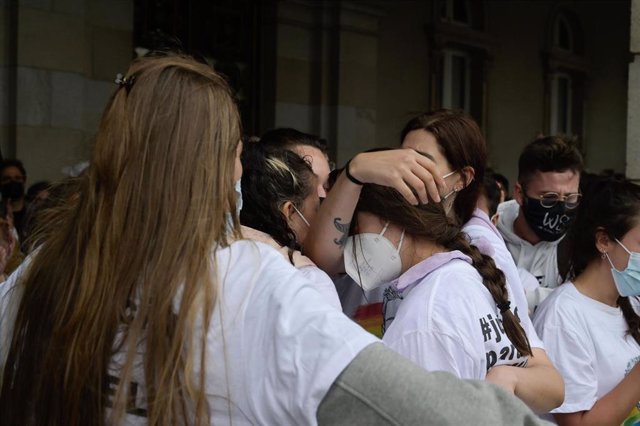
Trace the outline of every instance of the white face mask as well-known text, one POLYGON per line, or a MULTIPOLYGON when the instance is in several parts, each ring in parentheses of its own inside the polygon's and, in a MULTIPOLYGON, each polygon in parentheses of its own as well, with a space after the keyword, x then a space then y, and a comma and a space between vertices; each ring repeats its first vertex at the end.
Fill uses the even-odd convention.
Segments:
MULTIPOLYGON (((452 190, 448 193, 442 196, 441 197, 441 198, 443 201, 450 197, 452 195, 457 192, 454 187, 454 189, 452 190)), ((442 177, 443 180, 457 173, 457 170, 455 170, 443 176, 442 177)))
POLYGON ((345 245, 344 254, 345 272, 367 292, 400 277, 402 265, 399 253, 403 242, 405 232, 403 229, 398 247, 394 247, 393 243, 383 236, 389 225, 387 221, 380 234, 370 233, 357 234, 348 238, 345 245))

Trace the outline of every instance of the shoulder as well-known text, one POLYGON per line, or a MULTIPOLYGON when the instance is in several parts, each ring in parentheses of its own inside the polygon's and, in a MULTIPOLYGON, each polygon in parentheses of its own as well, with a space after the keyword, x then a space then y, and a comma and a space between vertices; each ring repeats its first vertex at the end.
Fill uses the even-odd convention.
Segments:
POLYGON ((318 290, 324 296, 325 300, 338 309, 342 311, 342 306, 337 292, 336 287, 330 277, 326 273, 316 266, 312 264, 307 266, 299 267, 298 269, 303 276, 315 286, 318 290))
POLYGON ((237 240, 227 247, 215 250, 215 255, 217 263, 222 268, 227 267, 229 272, 238 273, 260 271, 268 273, 275 272, 283 272, 287 274, 293 273, 295 269, 276 249, 269 244, 257 241, 247 240, 237 240))
POLYGON ((454 259, 426 276, 409 294, 405 301, 412 299, 420 299, 421 303, 425 303, 430 313, 435 316, 440 315, 447 316, 451 314, 465 316, 468 311, 473 311, 475 307, 484 302, 488 293, 479 274, 473 266, 461 259, 454 259))
POLYGON ((534 324, 539 331, 546 326, 552 326, 561 327, 568 324, 575 325, 582 322, 584 307, 579 295, 574 285, 570 282, 566 282, 553 291, 538 307, 533 317, 534 324))

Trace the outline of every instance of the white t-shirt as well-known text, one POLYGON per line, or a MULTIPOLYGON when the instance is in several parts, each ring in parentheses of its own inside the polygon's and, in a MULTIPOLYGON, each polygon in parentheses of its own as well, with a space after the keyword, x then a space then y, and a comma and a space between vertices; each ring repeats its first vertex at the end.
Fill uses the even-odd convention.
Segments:
POLYGON ((493 259, 497 267, 504 273, 508 288, 509 296, 514 313, 521 319, 521 323, 529 339, 531 348, 545 348, 542 342, 539 338, 533 326, 529 313, 529 308, 527 299, 518 269, 502 237, 487 215, 483 211, 476 209, 471 219, 463 226, 463 231, 471 238, 471 243, 477 246, 483 254, 490 255, 493 259), (488 243, 489 247, 484 246, 488 243))
POLYGON ((528 271, 536 277, 542 287, 556 288, 561 283, 561 279, 557 263, 557 247, 562 238, 552 242, 541 241, 534 245, 516 235, 513 230, 513 225, 519 213, 520 206, 515 199, 499 204, 498 209, 499 217, 497 227, 503 237, 507 247, 512 256, 517 266, 523 268, 528 271))
POLYGON ((496 305, 478 273, 470 263, 472 259, 458 251, 435 254, 406 271, 393 285, 404 295, 394 319, 382 339, 388 346, 428 370, 449 371, 460 378, 483 380, 490 368, 496 365, 506 365, 525 366, 529 358, 520 354, 507 337, 502 326, 502 318, 496 305))
POLYGON ((342 306, 335 286, 330 277, 323 271, 314 265, 310 265, 297 268, 302 275, 310 282, 315 284, 317 289, 329 304, 338 310, 342 311, 342 306))
POLYGON ((318 289, 323 295, 328 303, 340 310, 342 309, 339 297, 334 284, 330 277, 323 271, 317 267, 313 261, 296 250, 290 253, 289 248, 282 246, 268 234, 258 230, 242 225, 241 230, 243 237, 252 240, 267 244, 277 250, 287 261, 292 262, 295 267, 299 269, 306 278, 312 283, 316 284, 318 289))
MULTIPOLYGON (((273 249, 263 244, 249 241, 236 241, 230 247, 216 251, 219 282, 218 300, 207 335, 207 358, 206 389, 212 424, 315 425, 318 406, 335 379, 362 349, 378 340, 326 302, 315 286, 273 249)), ((6 347, 14 319, 13 313, 5 314, 18 304, 20 292, 13 292, 16 274, 0 288, 0 348, 6 347)), ((132 374, 135 383, 129 385, 137 389, 136 402, 126 420, 129 425, 145 425, 144 380, 140 361, 132 374)), ((123 353, 117 353, 110 368, 113 375, 117 375, 118 363, 123 353)), ((203 332, 197 325, 194 333, 196 343, 203 332)), ((0 358, 0 369, 4 364, 4 358, 0 358)))
MULTIPOLYGON (((628 327, 621 310, 602 303, 584 295, 577 290, 573 283, 567 282, 554 291, 538 308, 534 316, 534 324, 547 349, 548 356, 564 378, 565 386, 565 402, 551 413, 570 413, 590 410, 598 400, 611 391, 625 376, 640 359, 640 347, 632 337, 627 334, 628 327)), ((634 409, 629 418, 640 420, 639 404, 634 409)))

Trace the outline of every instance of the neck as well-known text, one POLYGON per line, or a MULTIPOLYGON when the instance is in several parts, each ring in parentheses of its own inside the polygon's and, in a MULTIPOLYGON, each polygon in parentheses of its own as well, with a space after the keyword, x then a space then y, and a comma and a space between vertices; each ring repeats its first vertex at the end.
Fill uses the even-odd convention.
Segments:
POLYGON ((613 307, 618 307, 617 301, 619 297, 611 271, 611 267, 606 259, 597 258, 591 261, 581 274, 573 280, 574 284, 579 291, 586 296, 613 307))
POLYGON ((426 259, 437 253, 446 252, 445 248, 433 242, 407 235, 405 235, 403 246, 401 250, 402 268, 402 273, 406 272, 407 270, 426 259))
POLYGON ((518 215, 513 224, 513 231, 517 236, 533 245, 538 244, 541 240, 530 227, 527 222, 522 208, 520 206, 518 215))

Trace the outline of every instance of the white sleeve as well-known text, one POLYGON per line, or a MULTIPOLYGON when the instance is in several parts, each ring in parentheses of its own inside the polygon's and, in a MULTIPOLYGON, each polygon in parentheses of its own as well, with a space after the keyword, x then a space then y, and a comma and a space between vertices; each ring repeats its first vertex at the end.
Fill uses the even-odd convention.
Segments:
POLYGON ((25 259, 18 269, 13 272, 7 280, 0 284, 0 378, 10 348, 16 318, 24 289, 22 286, 18 285, 18 280, 25 272, 31 261, 33 254, 25 259))
POLYGON ((394 341, 387 341, 383 339, 389 348, 399 353, 429 371, 444 371, 449 372, 462 379, 472 379, 483 380, 486 374, 478 358, 470 355, 460 337, 436 331, 416 330, 404 334, 398 339, 394 341))
POLYGON ((566 324, 562 325, 538 324, 538 328, 541 332, 541 336, 545 344, 547 353, 553 364, 557 368, 565 382, 565 402, 551 413, 570 413, 590 410, 597 401, 598 380, 594 364, 596 355, 590 349, 586 339, 578 337, 573 331, 568 329, 566 324))
POLYGON ((207 334, 207 350, 211 367, 206 387, 214 411, 224 414, 228 406, 243 412, 249 424, 282 424, 315 425, 318 406, 337 377, 362 349, 378 340, 324 300, 317 288, 273 249, 254 242, 236 242, 225 252, 230 254, 228 259, 218 256, 218 269, 222 274, 217 307, 207 334))
POLYGON ((316 266, 310 265, 299 268, 298 269, 307 280, 312 283, 328 303, 342 312, 342 308, 336 288, 333 282, 327 274, 316 266))

